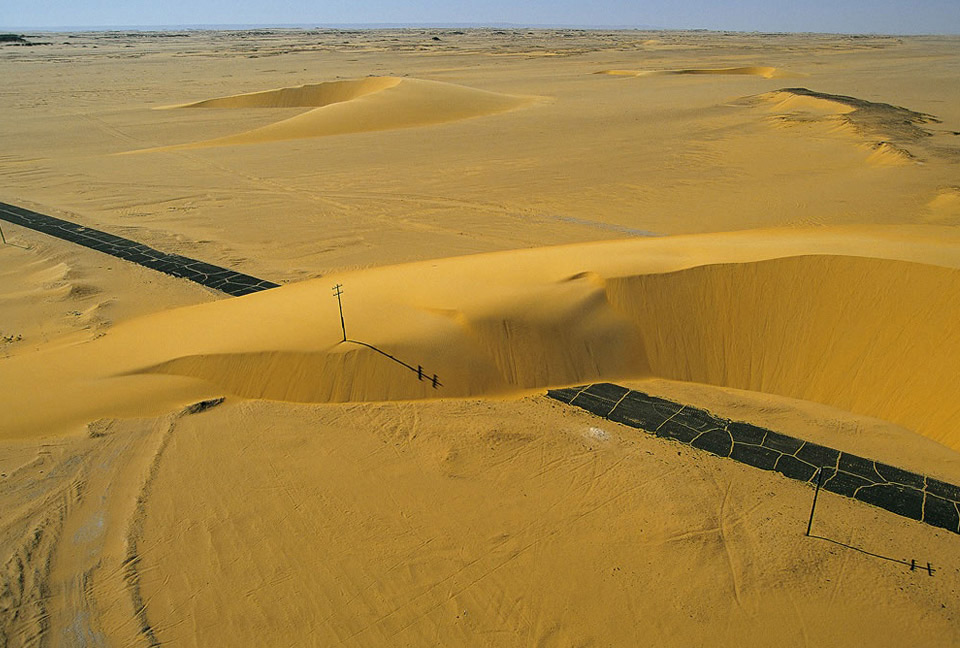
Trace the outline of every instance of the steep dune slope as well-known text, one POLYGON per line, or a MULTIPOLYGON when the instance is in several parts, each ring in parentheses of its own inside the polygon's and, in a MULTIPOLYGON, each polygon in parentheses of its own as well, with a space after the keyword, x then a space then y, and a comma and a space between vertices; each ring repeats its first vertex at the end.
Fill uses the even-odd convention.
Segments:
POLYGON ((815 401, 899 423, 953 447, 960 448, 955 422, 960 416, 960 396, 954 383, 955 367, 960 365, 960 333, 952 323, 960 314, 960 271, 922 264, 857 257, 817 255, 776 259, 754 263, 704 266, 679 272, 614 279, 608 282, 608 294, 617 308, 630 313, 640 330, 652 373, 661 377, 733 387, 815 401))

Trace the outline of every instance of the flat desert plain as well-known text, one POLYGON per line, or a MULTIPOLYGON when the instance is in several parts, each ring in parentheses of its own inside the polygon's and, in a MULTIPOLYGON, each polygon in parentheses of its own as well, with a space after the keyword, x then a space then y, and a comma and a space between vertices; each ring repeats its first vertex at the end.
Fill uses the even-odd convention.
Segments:
POLYGON ((546 397, 547 388, 610 381, 958 485, 960 476, 960 38, 556 30, 303 30, 39 33, 0 49, 0 200, 281 285, 238 298, 1 220, 0 278, 0 646, 954 646, 960 643, 960 536, 827 491, 820 494, 813 537, 806 537, 812 487, 597 417, 546 397), (343 329, 332 287, 342 285, 343 329))

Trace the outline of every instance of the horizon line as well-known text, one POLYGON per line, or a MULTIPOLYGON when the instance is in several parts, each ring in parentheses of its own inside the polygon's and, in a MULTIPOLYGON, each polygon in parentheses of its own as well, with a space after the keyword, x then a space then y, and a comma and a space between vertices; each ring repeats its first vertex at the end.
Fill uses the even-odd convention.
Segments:
POLYGON ((127 31, 148 32, 171 31, 243 31, 256 29, 311 30, 337 30, 342 29, 363 30, 410 29, 572 29, 586 31, 608 30, 613 31, 692 32, 750 34, 761 34, 887 36, 958 36, 960 32, 892 32, 870 31, 859 32, 837 31, 738 29, 706 28, 700 27, 664 27, 647 25, 582 24, 542 23, 470 22, 427 22, 341 23, 309 23, 221 23, 76 25, 10 26, 0 25, 0 32, 28 31, 60 33, 65 32, 100 32, 127 31))

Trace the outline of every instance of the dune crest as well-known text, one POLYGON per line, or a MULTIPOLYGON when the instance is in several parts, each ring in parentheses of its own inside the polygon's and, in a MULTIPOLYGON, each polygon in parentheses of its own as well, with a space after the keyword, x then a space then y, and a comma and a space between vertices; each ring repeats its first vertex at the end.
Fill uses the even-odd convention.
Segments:
POLYGON ((534 102, 535 98, 502 94, 443 82, 395 77, 371 77, 359 80, 331 82, 236 95, 167 107, 165 109, 280 108, 305 107, 312 109, 297 116, 242 133, 203 141, 139 150, 131 153, 184 150, 211 147, 245 145, 268 142, 427 126, 491 115, 519 108, 534 102))

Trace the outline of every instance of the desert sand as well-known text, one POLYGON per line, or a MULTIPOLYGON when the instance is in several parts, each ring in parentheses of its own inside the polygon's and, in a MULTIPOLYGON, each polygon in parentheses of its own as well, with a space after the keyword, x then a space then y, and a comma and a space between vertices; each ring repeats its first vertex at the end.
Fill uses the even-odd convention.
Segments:
POLYGON ((42 45, 0 47, 0 200, 280 283, 282 287, 236 298, 1 221, 0 277, 0 645, 694 646, 955 645, 960 641, 960 536, 828 492, 820 496, 817 539, 804 536, 813 492, 809 486, 639 432, 545 398, 546 389, 608 380, 960 485, 960 451, 960 38, 558 30, 437 30, 31 33, 42 45), (852 549, 937 567, 934 576, 852 549), (384 353, 438 377, 436 388, 384 353), (344 335, 332 286, 343 285, 344 335))

